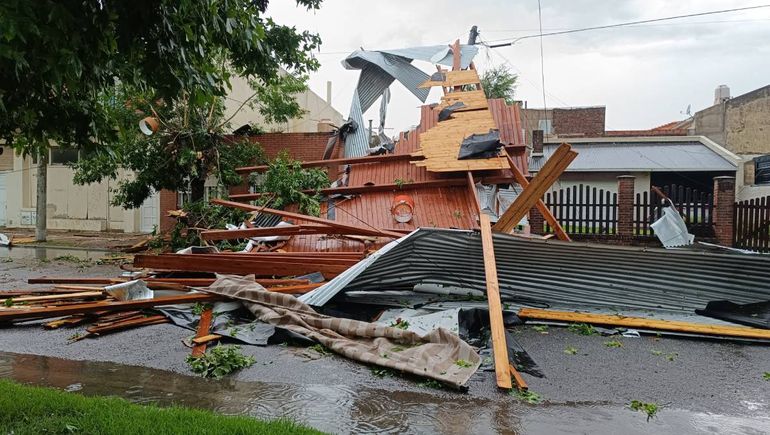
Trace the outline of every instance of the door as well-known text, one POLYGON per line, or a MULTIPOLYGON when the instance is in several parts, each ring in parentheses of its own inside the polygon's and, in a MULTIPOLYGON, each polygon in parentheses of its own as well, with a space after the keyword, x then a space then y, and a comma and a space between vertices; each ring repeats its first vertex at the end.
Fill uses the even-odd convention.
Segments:
POLYGON ((159 193, 155 191, 151 196, 147 198, 140 208, 140 232, 145 233, 150 233, 154 231, 159 223, 159 210, 160 208, 159 193))
POLYGON ((6 188, 7 180, 7 173, 0 172, 0 227, 7 226, 7 192, 6 188))

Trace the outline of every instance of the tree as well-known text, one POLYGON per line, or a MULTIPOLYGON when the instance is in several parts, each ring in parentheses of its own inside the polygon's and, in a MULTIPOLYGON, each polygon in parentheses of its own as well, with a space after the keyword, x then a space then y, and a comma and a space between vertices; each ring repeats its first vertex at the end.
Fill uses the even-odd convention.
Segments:
POLYGON ((481 83, 484 90, 485 94, 488 99, 497 98, 503 98, 508 105, 514 103, 514 94, 517 83, 518 76, 510 71, 505 65, 500 65, 485 71, 481 78, 481 83))
MULTIPOLYGON (((198 108, 227 93, 231 73, 242 75, 271 90, 281 82, 279 71, 281 67, 300 76, 316 69, 319 64, 309 53, 321 44, 318 35, 280 24, 265 16, 267 0, 136 0, 132 1, 78 0, 4 0, 0 7, 0 137, 11 143, 20 154, 45 156, 51 144, 82 147, 86 153, 105 149, 118 138, 119 130, 105 109, 104 99, 118 84, 139 90, 152 92, 153 96, 172 103, 182 98, 198 108)), ((38 199, 38 239, 45 239, 45 198, 38 199)), ((318 9, 321 0, 297 0, 297 4, 308 9, 318 9)), ((42 165, 40 180, 45 194, 45 158, 38 158, 42 165)))

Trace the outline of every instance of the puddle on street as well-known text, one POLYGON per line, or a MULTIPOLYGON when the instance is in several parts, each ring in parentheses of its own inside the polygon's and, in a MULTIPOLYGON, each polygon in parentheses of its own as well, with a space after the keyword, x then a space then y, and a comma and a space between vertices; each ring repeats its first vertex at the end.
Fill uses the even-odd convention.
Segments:
POLYGON ((0 247, 0 258, 24 259, 53 260, 58 257, 74 257, 81 260, 98 260, 110 252, 101 250, 90 250, 79 248, 53 247, 49 246, 40 247, 32 246, 25 246, 4 247, 0 247))
POLYGON ((668 409, 660 411, 658 417, 647 423, 645 416, 615 405, 593 404, 558 405, 543 404, 534 406, 518 403, 506 397, 495 400, 472 398, 463 395, 438 397, 434 394, 311 384, 299 385, 223 380, 208 380, 155 369, 102 362, 89 362, 0 352, 0 377, 9 378, 21 383, 55 388, 87 395, 110 395, 122 397, 136 403, 152 403, 164 406, 173 404, 213 410, 222 414, 245 415, 267 419, 288 418, 331 433, 438 433, 446 434, 529 433, 565 434, 578 432, 597 434, 688 433, 726 433, 757 434, 770 432, 770 420, 766 417, 735 417, 668 409))

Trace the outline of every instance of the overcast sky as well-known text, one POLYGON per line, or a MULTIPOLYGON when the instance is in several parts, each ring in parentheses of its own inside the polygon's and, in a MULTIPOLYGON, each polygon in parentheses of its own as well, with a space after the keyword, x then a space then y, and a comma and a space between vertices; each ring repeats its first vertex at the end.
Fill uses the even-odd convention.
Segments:
MULTIPOLYGON (((606 129, 645 129, 683 118, 687 106, 692 105, 692 113, 712 105, 716 86, 727 84, 733 96, 770 84, 770 8, 642 25, 543 38, 546 103, 548 107, 607 106, 606 129)), ((319 33, 324 42, 317 56, 323 66, 311 76, 310 87, 325 99, 327 81, 333 81, 332 105, 346 117, 359 71, 344 70, 340 62, 350 52, 361 47, 370 50, 450 43, 458 38, 464 43, 473 24, 479 27, 482 42, 530 35, 538 32, 537 0, 500 1, 481 0, 465 1, 388 0, 384 1, 325 0, 318 12, 307 12, 286 0, 273 0, 268 11, 276 21, 319 33)), ((749 1, 733 0, 541 0, 543 32, 547 32, 763 4, 762 0, 749 1)), ((515 99, 527 101, 529 107, 543 107, 540 60, 540 40, 532 37, 510 47, 491 49, 482 48, 475 60, 478 70, 501 64, 509 65, 520 77, 515 99)), ((397 82, 391 87, 392 95, 387 124, 390 136, 419 122, 419 101, 397 82)), ((436 71, 432 64, 416 61, 415 65, 429 73, 436 71)), ((438 101, 440 91, 434 87, 427 103, 438 101)), ((376 118, 377 103, 364 119, 376 118)))

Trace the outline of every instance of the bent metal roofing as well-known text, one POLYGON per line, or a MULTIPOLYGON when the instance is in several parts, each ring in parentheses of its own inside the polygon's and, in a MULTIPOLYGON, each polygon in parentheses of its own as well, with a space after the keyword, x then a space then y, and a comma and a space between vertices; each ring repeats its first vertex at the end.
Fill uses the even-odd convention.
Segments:
MULTIPOLYGON (((448 228, 471 229, 477 226, 477 208, 469 194, 470 188, 464 184, 460 186, 409 188, 397 191, 376 191, 334 200, 333 219, 340 222, 377 228, 411 231, 421 227, 430 228, 448 228), (406 223, 397 223, 390 212, 395 195, 401 193, 409 195, 415 203, 413 219, 406 223)), ((466 178, 466 173, 432 173, 405 160, 352 165, 348 183, 350 187, 390 184, 401 182, 405 184, 425 181, 466 178)), ((490 110, 501 135, 501 142, 523 146, 523 139, 518 105, 506 105, 503 100, 493 99, 489 101, 490 110)), ((284 248, 288 251, 362 251, 367 248, 362 242, 348 239, 325 237, 317 235, 301 235, 292 237, 284 248)), ((426 105, 421 107, 421 122, 415 129, 401 134, 395 148, 395 154, 410 154, 419 149, 419 134, 437 125, 438 108, 426 105)), ((527 174, 527 160, 522 146, 521 152, 512 156, 515 164, 523 173, 527 174)), ((498 171, 488 171, 484 175, 512 177, 510 170, 498 171)), ((329 217, 329 204, 324 202, 321 208, 321 216, 329 217)))

